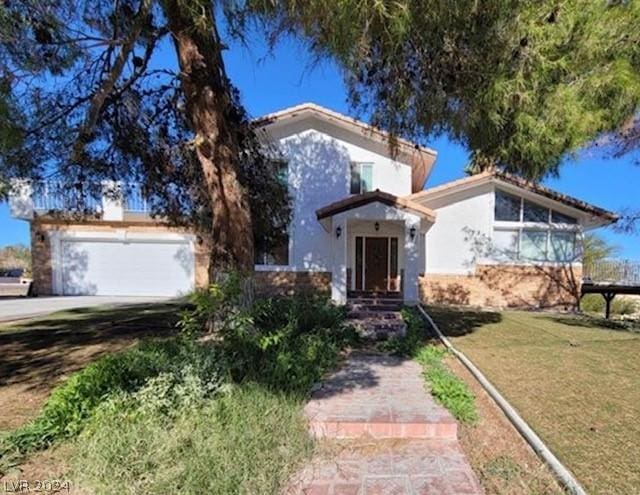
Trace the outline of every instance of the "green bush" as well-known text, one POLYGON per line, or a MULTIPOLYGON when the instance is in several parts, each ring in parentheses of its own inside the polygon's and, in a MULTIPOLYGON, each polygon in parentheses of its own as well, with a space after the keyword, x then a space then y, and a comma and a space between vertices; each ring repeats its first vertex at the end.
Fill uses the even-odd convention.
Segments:
POLYGON ((422 365, 424 370, 423 374, 430 387, 432 395, 458 419, 464 423, 473 424, 477 421, 478 416, 475 404, 475 397, 464 382, 444 366, 443 359, 447 352, 446 350, 432 345, 422 347, 415 358, 422 365))
POLYGON ((299 401, 254 385, 237 387, 198 407, 185 410, 181 408, 175 420, 168 421, 162 416, 147 412, 132 414, 131 410, 101 409, 78 439, 76 451, 71 463, 73 470, 71 474, 83 486, 90 486, 95 494, 110 494, 114 493, 162 495, 170 493, 192 494, 197 495, 205 493, 225 494, 268 495, 281 492, 282 485, 312 453, 313 443, 306 430, 299 401))
POLYGON ((330 368, 336 365, 341 350, 358 342, 357 332, 345 323, 345 309, 337 307, 325 298, 300 297, 296 298, 269 298, 256 302, 248 318, 242 318, 240 324, 228 326, 222 344, 224 354, 229 358, 231 374, 236 382, 254 381, 281 391, 304 393, 330 368))
POLYGON ((185 339, 173 339, 165 341, 152 341, 144 342, 133 348, 119 353, 105 356, 73 375, 63 384, 55 389, 45 404, 40 414, 32 421, 12 432, 4 439, 0 448, 0 456, 12 450, 22 453, 46 447, 57 440, 74 436, 80 432, 97 407, 111 397, 123 393, 131 393, 141 388, 153 377, 165 376, 165 380, 170 379, 174 385, 195 377, 205 382, 212 391, 220 380, 221 370, 221 357, 211 345, 201 344, 185 339))
POLYGON ((416 308, 406 307, 402 309, 402 317, 407 326, 406 332, 404 336, 390 339, 381 344, 380 349, 386 352, 402 356, 414 357, 422 348, 431 335, 423 318, 416 308))
POLYGON ((301 417, 301 398, 326 371, 337 363, 341 350, 357 341, 357 332, 345 324, 345 310, 317 297, 260 299, 249 311, 234 303, 235 287, 215 287, 192 297, 192 309, 184 313, 181 324, 183 335, 170 340, 144 342, 131 349, 104 357, 74 375, 54 390, 38 417, 6 436, 0 444, 0 464, 6 466, 30 451, 46 447, 58 440, 78 437, 76 464, 79 476, 98 493, 112 493, 115 485, 124 493, 173 493, 178 486, 181 493, 275 493, 299 460, 308 455, 311 444, 301 417), (216 338, 204 342, 194 339, 205 331, 216 331, 216 338), (199 327, 211 321, 216 322, 212 328, 199 327))
MULTIPOLYGON (((616 296, 611 303, 610 309, 612 315, 627 315, 636 313, 638 310, 638 303, 632 299, 616 296)), ((585 294, 581 300, 580 305, 581 310, 585 312, 598 313, 602 314, 605 310, 605 301, 601 294, 585 294)))

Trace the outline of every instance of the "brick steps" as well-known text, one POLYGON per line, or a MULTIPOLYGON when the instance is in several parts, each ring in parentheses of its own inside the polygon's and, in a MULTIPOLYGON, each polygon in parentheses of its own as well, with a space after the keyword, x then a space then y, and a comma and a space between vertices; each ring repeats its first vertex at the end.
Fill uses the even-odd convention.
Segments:
POLYGON ((430 439, 453 440, 457 439, 457 424, 453 422, 425 423, 426 422, 406 423, 355 421, 309 421, 309 427, 310 433, 317 438, 355 439, 366 436, 378 439, 430 439))
POLYGON ((311 399, 304 409, 309 422, 310 433, 315 437, 349 439, 368 437, 379 439, 428 439, 455 440, 457 436, 457 423, 448 411, 434 402, 432 397, 425 389, 420 367, 417 363, 387 356, 372 354, 360 354, 350 357, 345 368, 336 373, 314 391, 311 399))
POLYGON ((406 331, 406 325, 403 320, 400 310, 402 309, 403 301, 397 297, 377 296, 370 294, 350 298, 348 301, 348 317, 364 338, 375 340, 384 340, 399 337, 404 335, 406 331))

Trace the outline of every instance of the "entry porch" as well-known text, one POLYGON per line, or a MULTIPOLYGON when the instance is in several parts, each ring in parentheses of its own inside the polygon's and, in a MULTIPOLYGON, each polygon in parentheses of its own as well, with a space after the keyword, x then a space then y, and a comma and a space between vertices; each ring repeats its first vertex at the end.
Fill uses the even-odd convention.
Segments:
POLYGON ((397 297, 409 304, 416 304, 419 299, 418 278, 424 272, 425 258, 424 235, 435 221, 435 214, 431 210, 411 201, 378 191, 374 191, 347 198, 324 207, 316 212, 318 219, 332 239, 332 275, 331 290, 332 300, 340 305, 346 303, 348 296, 354 294, 361 296, 373 294, 397 297))

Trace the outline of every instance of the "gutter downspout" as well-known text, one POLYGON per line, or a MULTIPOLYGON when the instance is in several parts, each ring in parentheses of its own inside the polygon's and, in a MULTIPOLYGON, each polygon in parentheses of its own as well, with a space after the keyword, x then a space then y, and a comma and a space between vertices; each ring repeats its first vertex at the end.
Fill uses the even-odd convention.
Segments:
POLYGON ((549 466, 560 483, 573 495, 587 495, 586 491, 571 473, 558 459, 537 435, 475 365, 462 353, 453 347, 449 340, 443 335, 438 327, 422 306, 422 303, 417 306, 422 315, 429 323, 443 343, 463 364, 478 381, 484 389, 499 406, 513 425, 529 444, 540 458, 549 466))

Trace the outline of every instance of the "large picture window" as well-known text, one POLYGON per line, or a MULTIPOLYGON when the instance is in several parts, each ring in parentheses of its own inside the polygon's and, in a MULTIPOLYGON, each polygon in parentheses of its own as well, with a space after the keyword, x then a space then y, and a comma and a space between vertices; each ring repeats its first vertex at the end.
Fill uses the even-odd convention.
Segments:
POLYGON ((372 185, 373 179, 373 163, 351 162, 351 168, 350 191, 351 194, 359 194, 374 190, 373 189, 372 185))
POLYGON ((579 254, 577 242, 577 233, 573 231, 540 230, 532 229, 508 229, 496 228, 493 233, 492 248, 492 258, 497 261, 555 262, 574 262, 579 254))
POLYGON ((554 262, 572 262, 576 260, 579 254, 577 242, 579 229, 577 218, 554 210, 550 208, 500 190, 495 191, 495 219, 497 223, 494 229, 492 243, 492 258, 499 261, 554 262))

